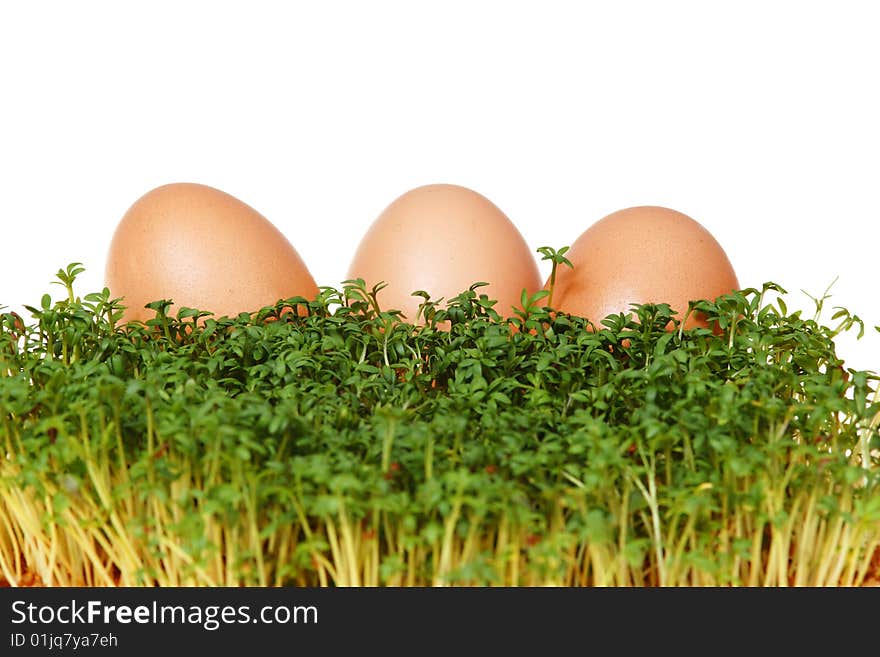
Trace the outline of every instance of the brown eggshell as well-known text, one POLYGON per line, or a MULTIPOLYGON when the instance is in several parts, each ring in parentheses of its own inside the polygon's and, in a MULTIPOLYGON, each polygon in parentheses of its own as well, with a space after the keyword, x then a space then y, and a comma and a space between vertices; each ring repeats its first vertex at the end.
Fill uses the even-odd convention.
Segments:
MULTIPOLYGON (((557 310, 589 319, 597 326, 607 315, 630 311, 630 303, 668 303, 680 318, 687 312, 689 300, 710 299, 740 289, 737 277, 727 256, 718 242, 700 223, 680 212, 659 206, 637 206, 617 211, 598 221, 577 238, 566 255, 574 267, 558 266, 552 304, 557 310)), ((707 326, 705 318, 692 312, 684 327, 707 326)), ((549 278, 544 287, 549 290, 549 278)))
POLYGON ((368 288, 382 281, 388 284, 378 295, 379 306, 385 310, 401 310, 409 321, 414 321, 423 298, 411 294, 418 289, 428 292, 434 302, 443 297, 440 307, 445 307, 447 301, 479 281, 490 284, 476 289, 476 295, 485 294, 498 302, 492 307, 503 317, 513 316, 513 307, 521 307, 521 294, 524 288, 530 296, 541 288, 540 273, 535 259, 521 234, 504 213, 488 199, 471 189, 451 184, 433 184, 412 189, 396 199, 377 217, 359 243, 348 270, 347 279, 363 278, 368 288))
POLYGON ((123 216, 116 228, 109 247, 105 271, 105 283, 113 296, 122 296, 126 311, 122 321, 145 320, 155 317, 155 311, 144 308, 145 304, 161 299, 171 299, 175 302, 169 314, 184 306, 212 312, 216 317, 254 311, 288 297, 299 296, 314 299, 319 292, 315 281, 295 249, 273 224, 247 204, 218 189, 196 183, 173 183, 153 189, 136 201, 123 216))

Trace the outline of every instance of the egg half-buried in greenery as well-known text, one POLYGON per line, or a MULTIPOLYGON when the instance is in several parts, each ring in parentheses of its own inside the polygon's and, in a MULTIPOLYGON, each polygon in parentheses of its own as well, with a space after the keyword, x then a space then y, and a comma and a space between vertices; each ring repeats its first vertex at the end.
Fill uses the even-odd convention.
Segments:
MULTIPOLYGON (((617 211, 596 222, 577 238, 566 255, 574 269, 562 264, 558 267, 552 302, 556 310, 586 318, 598 327, 607 315, 631 312, 630 303, 668 303, 679 319, 686 315, 690 300, 712 299, 740 288, 737 277, 725 252, 713 236, 697 221, 679 211, 657 206, 638 206, 617 211)), ((700 313, 690 313, 683 327, 707 327, 707 323, 700 313)), ((549 290, 549 278, 545 285, 549 290)))
POLYGON ((241 312, 252 312, 286 298, 300 295, 312 301, 319 293, 315 281, 295 249, 276 227, 249 205, 218 189, 196 183, 174 183, 161 186, 146 193, 129 208, 117 225, 110 244, 105 269, 105 283, 114 297, 122 297, 126 310, 123 321, 146 320, 155 316, 154 310, 144 308, 145 304, 162 299, 171 299, 175 304, 168 312, 173 315, 180 306, 212 312, 215 316, 236 316, 241 312))
POLYGON ((401 310, 407 321, 416 323, 419 305, 425 301, 421 296, 412 296, 413 291, 424 290, 435 303, 442 297, 439 308, 445 308, 448 301, 478 282, 489 283, 474 290, 478 297, 483 294, 498 302, 492 308, 504 318, 514 316, 513 307, 521 307, 521 295, 524 289, 529 296, 541 288, 541 278, 537 263, 523 237, 507 216, 487 198, 469 188, 448 184, 431 184, 412 189, 396 199, 380 213, 361 240, 350 264, 347 279, 364 279, 368 290, 382 281, 388 285, 377 294, 381 310, 401 310))

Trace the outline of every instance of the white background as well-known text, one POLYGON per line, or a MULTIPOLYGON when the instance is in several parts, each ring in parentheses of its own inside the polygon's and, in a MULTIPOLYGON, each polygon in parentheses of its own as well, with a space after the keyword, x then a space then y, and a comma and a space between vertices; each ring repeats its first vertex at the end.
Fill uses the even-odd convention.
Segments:
POLYGON ((489 197, 517 224, 531 248, 568 245, 593 222, 616 209, 642 204, 665 205, 687 213, 707 227, 726 250, 744 287, 773 280, 789 290, 788 306, 804 309, 833 282, 829 304, 845 306, 865 320, 868 331, 860 342, 850 333, 837 340, 848 366, 880 371, 877 226, 880 183, 880 102, 877 95, 880 40, 872 2, 455 2, 91 2, 0 4, 0 303, 14 309, 38 302, 58 268, 76 260, 86 264, 80 294, 102 288, 105 253, 116 222, 141 193, 166 182, 191 181, 216 186, 250 204, 277 225, 300 253, 320 285, 338 285, 363 232, 387 204, 411 187, 434 182, 463 184, 489 197))

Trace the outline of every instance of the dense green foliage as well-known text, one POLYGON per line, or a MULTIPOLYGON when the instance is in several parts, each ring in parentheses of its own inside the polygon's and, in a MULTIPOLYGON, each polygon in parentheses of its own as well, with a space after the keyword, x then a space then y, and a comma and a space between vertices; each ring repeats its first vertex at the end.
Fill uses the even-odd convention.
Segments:
POLYGON ((79 299, 72 288, 77 266, 58 273, 68 296, 55 302, 47 294, 28 325, 9 312, 0 321, 0 438, 8 455, 0 470, 0 511, 13 520, 0 524, 0 555, 8 578, 29 558, 50 569, 82 570, 93 581, 275 584, 436 583, 676 584, 697 583, 861 582, 880 538, 876 375, 847 369, 835 353, 834 336, 859 322, 841 310, 836 330, 788 311, 775 284, 693 304, 719 330, 683 329, 666 304, 635 306, 635 317, 609 316, 596 326, 524 298, 525 311, 505 321, 476 285, 443 308, 427 299, 416 325, 381 309, 381 289, 367 290, 360 281, 233 318, 213 318, 188 308, 168 317, 169 301, 155 302, 156 319, 118 327, 119 304, 106 290, 79 299), (58 556, 36 555, 48 550, 55 528, 68 539, 54 539, 58 556))

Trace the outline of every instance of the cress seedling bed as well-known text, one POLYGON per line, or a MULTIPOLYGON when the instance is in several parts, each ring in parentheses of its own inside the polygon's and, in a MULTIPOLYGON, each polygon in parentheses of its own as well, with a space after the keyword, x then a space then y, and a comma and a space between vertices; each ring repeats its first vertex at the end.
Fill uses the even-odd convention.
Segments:
POLYGON ((31 308, 32 323, 4 313, 0 325, 0 573, 12 585, 356 585, 864 585, 880 573, 880 508, 877 428, 880 418, 876 374, 847 368, 835 352, 834 336, 862 326, 858 317, 838 308, 831 328, 820 321, 826 296, 816 300, 816 317, 787 312, 784 290, 771 283, 691 305, 719 329, 682 329, 666 304, 635 306, 636 317, 610 316, 595 324, 542 307, 542 296, 524 300, 523 313, 505 321, 475 284, 442 309, 427 297, 417 326, 381 309, 377 292, 357 281, 231 318, 213 318, 183 307, 171 318, 167 300, 154 303, 155 319, 118 327, 119 304, 106 290, 79 298, 73 290, 78 264, 57 273, 67 295, 31 308))

